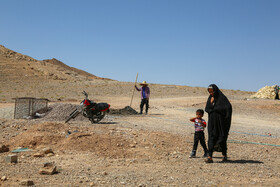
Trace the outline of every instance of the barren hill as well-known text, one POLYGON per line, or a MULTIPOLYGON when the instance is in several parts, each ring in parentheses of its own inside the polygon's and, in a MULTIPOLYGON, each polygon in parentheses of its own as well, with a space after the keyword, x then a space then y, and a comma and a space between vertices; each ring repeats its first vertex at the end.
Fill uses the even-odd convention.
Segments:
MULTIPOLYGON (((82 70, 71 67, 56 59, 38 60, 28 56, 15 52, 0 45, 0 102, 13 102, 12 98, 21 97, 27 97, 46 98, 52 101, 78 101, 83 98, 82 91, 84 90, 88 92, 90 97, 95 100, 101 98, 102 100, 106 97, 115 97, 119 98, 124 97, 131 97, 134 86, 134 82, 121 82, 109 79, 98 77, 82 70)), ((151 98, 173 97, 206 96, 208 95, 206 88, 173 85, 149 84, 152 93, 151 98)), ((248 97, 254 93, 250 92, 247 92, 231 90, 223 90, 229 97, 237 97, 241 98, 248 97)), ((139 97, 138 92, 136 96, 139 97)), ((138 80, 142 82, 144 80, 138 80)))
POLYGON ((66 96, 58 92, 66 92, 70 85, 68 86, 64 86, 64 89, 55 89, 60 87, 64 83, 76 83, 80 84, 87 81, 110 81, 110 79, 98 77, 82 70, 69 66, 58 60, 54 58, 53 59, 39 60, 35 59, 31 57, 14 51, 4 47, 3 45, 0 45, 0 102, 4 102, 11 101, 11 98, 16 97, 42 97, 47 98, 52 97, 60 100, 68 96, 66 96))
POLYGON ((6 48, 0 44, 0 76, 1 74, 0 80, 3 81, 21 79, 35 79, 46 80, 44 79, 53 80, 69 80, 74 81, 74 80, 97 79, 104 79, 99 77, 98 77, 82 70, 68 66, 62 62, 54 58, 45 60, 37 60, 33 58, 26 55, 21 54, 6 48))

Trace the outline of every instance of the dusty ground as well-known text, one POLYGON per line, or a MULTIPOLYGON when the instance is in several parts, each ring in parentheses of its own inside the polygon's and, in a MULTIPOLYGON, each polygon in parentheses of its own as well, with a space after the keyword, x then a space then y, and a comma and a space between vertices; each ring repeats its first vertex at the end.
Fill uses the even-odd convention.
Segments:
MULTIPOLYGON (((248 94, 228 94, 233 106, 233 121, 229 137, 228 148, 229 162, 221 163, 221 153, 214 153, 214 164, 205 164, 202 157, 203 153, 200 144, 198 149, 197 158, 188 158, 192 148, 194 126, 188 119, 194 116, 196 109, 205 107, 207 96, 204 92, 195 97, 195 94, 183 95, 180 91, 172 98, 165 96, 151 98, 150 103, 151 107, 148 115, 108 115, 98 124, 92 124, 85 119, 73 120, 66 124, 63 119, 68 115, 70 102, 58 103, 49 103, 53 108, 53 112, 41 119, 27 120, 12 120, 13 103, 0 103, 0 143, 9 146, 10 150, 20 147, 26 147, 34 151, 17 153, 20 161, 16 164, 8 164, 1 160, 0 171, 0 177, 5 176, 9 179, 0 182, 0 186, 18 186, 23 179, 30 179, 38 186, 177 186, 279 186, 280 180, 280 137, 280 128, 279 124, 280 118, 280 102, 271 100, 247 100, 248 94), (53 175, 40 175, 39 170, 45 162, 54 162, 59 172, 53 175), (51 147, 55 154, 55 156, 36 158, 32 155, 45 147, 51 147)), ((120 109, 130 104, 130 98, 124 95, 118 98, 111 96, 98 97, 98 101, 104 101, 110 103, 112 108, 120 109)), ((139 96, 137 92, 132 107, 137 110, 139 105, 139 96)), ((1 159, 10 154, 11 152, 0 153, 1 159)), ((71 102, 72 106, 78 102, 71 102)), ((207 114, 203 117, 207 120, 207 114)))

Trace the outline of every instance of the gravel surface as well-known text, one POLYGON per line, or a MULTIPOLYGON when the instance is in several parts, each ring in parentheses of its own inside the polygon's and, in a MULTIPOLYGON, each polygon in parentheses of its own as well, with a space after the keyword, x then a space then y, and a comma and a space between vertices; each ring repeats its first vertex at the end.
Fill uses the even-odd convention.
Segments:
MULTIPOLYGON (((98 124, 92 124, 85 118, 81 116, 81 120, 75 119, 68 124, 64 124, 64 119, 77 105, 66 103, 57 103, 49 106, 53 109, 41 119, 23 120, 17 120, 6 118, 0 118, 0 142, 10 148, 10 152, 0 153, 0 157, 4 158, 9 155, 11 151, 19 147, 27 147, 30 151, 18 153, 18 163, 12 165, 1 160, 0 171, 0 177, 5 180, 0 180, 0 186, 19 186, 22 181, 26 179, 32 180, 36 186, 278 186, 280 182, 280 160, 279 115, 276 111, 280 109, 277 101, 259 100, 231 100, 234 108, 233 121, 229 137, 228 148, 229 162, 221 163, 221 153, 214 153, 214 164, 207 164, 203 162, 203 151, 200 144, 197 151, 197 158, 188 158, 192 148, 194 128, 192 123, 188 119, 193 117, 197 108, 203 108, 205 98, 175 98, 155 99, 151 101, 151 107, 148 115, 134 115, 110 114, 98 124), (40 175, 39 171, 46 162, 52 162, 57 168, 57 173, 53 175, 40 175), (43 157, 34 157, 34 153, 41 153, 44 148, 51 148, 55 154, 43 154, 43 157), (262 111, 261 116, 258 111, 262 111)), ((112 106, 119 106, 120 103, 111 101, 112 106)), ((207 114, 203 117, 207 120, 207 114)))

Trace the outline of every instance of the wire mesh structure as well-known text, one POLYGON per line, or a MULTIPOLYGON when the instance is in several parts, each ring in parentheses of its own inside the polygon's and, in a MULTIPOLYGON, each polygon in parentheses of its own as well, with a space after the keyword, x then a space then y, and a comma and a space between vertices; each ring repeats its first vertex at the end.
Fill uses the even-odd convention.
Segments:
POLYGON ((47 111, 48 109, 48 99, 40 99, 29 97, 23 97, 21 98, 14 98, 15 100, 15 106, 14 115, 14 119, 20 119, 30 117, 35 117, 33 116, 37 113, 35 112, 42 113, 43 113, 47 111))

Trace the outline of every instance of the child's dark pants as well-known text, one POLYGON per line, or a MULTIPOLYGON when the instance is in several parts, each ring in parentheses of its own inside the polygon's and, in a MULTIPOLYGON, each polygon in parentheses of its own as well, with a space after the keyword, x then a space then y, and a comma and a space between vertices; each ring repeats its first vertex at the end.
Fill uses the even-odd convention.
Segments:
POLYGON ((204 131, 196 131, 194 137, 193 151, 196 151, 197 149, 198 144, 200 141, 200 143, 203 148, 205 153, 207 152, 207 147, 205 141, 204 131))

